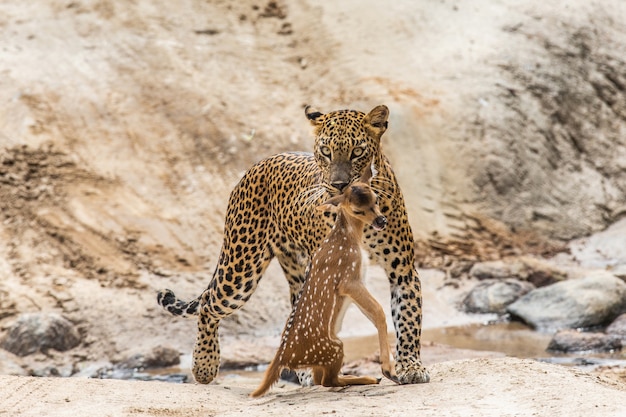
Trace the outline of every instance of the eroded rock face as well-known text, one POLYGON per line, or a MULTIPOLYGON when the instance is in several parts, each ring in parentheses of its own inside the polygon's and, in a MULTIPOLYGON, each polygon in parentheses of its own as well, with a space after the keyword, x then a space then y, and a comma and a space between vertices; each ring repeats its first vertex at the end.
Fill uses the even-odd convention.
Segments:
POLYGON ((482 141, 475 141, 476 145, 484 148, 485 158, 476 159, 478 169, 472 173, 474 182, 487 196, 487 205, 499 219, 516 228, 531 229, 561 239, 569 239, 599 230, 619 218, 625 204, 626 176, 624 162, 626 139, 622 133, 626 125, 626 62, 623 57, 612 54, 613 46, 623 51, 623 39, 611 35, 613 21, 599 31, 594 28, 593 16, 606 16, 599 10, 588 14, 589 20, 566 21, 555 15, 539 20, 525 20, 516 27, 502 28, 518 41, 521 48, 501 64, 506 82, 502 84, 492 107, 485 110, 483 118, 482 141))
POLYGON ((66 351, 79 345, 81 341, 81 337, 74 324, 59 314, 53 313, 34 313, 30 314, 22 314, 10 328, 6 336, 2 342, 2 348, 18 356, 26 356, 40 351, 45 352, 49 349, 53 349, 59 351, 66 351))
POLYGON ((508 306, 507 311, 535 328, 550 330, 554 330, 570 328, 586 328, 604 324, 611 321, 620 314, 626 311, 626 283, 610 274, 597 274, 588 277, 560 282, 549 286, 533 290, 508 306))
POLYGON ((507 279, 503 280, 487 280, 480 283, 470 291, 462 303, 462 308, 466 311, 472 313, 493 313, 502 314, 506 313, 506 307, 517 299, 535 288, 531 283, 514 279, 507 279))

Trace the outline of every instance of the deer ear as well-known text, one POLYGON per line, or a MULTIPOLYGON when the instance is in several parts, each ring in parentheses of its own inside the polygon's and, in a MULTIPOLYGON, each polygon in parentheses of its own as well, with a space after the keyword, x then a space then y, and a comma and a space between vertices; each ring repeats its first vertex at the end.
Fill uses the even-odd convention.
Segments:
POLYGON ((366 184, 370 184, 370 182, 373 176, 372 167, 370 163, 364 170, 359 180, 361 182, 366 184))
POLYGON ((337 206, 342 202, 344 201, 344 196, 345 195, 341 194, 331 198, 324 203, 316 207, 317 210, 324 211, 335 211, 337 206))
POLYGON ((307 118, 311 123, 313 126, 317 126, 319 122, 318 118, 324 115, 321 112, 317 111, 309 105, 306 105, 304 110, 307 118))

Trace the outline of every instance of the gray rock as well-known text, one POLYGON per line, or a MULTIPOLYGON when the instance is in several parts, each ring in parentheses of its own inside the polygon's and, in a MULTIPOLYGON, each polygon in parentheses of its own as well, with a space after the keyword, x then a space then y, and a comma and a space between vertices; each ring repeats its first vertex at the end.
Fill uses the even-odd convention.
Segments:
POLYGON ((40 351, 45 352, 49 349, 54 349, 58 351, 65 351, 77 346, 81 341, 81 337, 75 326, 68 320, 59 314, 53 313, 35 313, 31 314, 22 314, 10 328, 6 336, 2 342, 2 348, 19 356, 25 356, 40 351))
POLYGON ((626 248, 626 218, 623 218, 604 230, 587 237, 570 242, 569 246, 571 254, 582 267, 589 268, 608 269, 614 276, 623 277, 626 273, 626 253, 623 248, 626 248))
POLYGON ((616 335, 610 335, 602 333, 591 333, 581 332, 574 330, 564 330, 556 333, 548 345, 547 350, 554 352, 586 352, 593 351, 600 352, 619 351, 622 347, 622 338, 616 335))
POLYGON ((565 281, 531 291, 507 307, 509 313, 536 328, 546 330, 557 330, 569 328, 585 328, 604 324, 611 321, 620 314, 626 312, 626 283, 610 274, 597 274, 589 277, 565 281))
POLYGON ((481 262, 474 264, 470 270, 469 275, 474 278, 481 280, 490 279, 500 279, 516 277, 525 277, 523 265, 520 262, 510 263, 500 260, 494 261, 481 262))
POLYGON ((537 287, 548 285, 566 279, 567 274, 553 265, 544 260, 530 257, 520 257, 515 259, 480 262, 473 265, 469 272, 470 276, 479 280, 492 279, 500 279, 513 278, 530 282, 537 287))
POLYGON ((155 368, 172 366, 180 364, 180 352, 176 349, 160 346, 153 347, 153 349, 146 353, 141 353, 135 354, 120 363, 119 366, 132 369, 155 368))
POLYGON ((506 313, 506 307, 517 299, 535 288, 531 283, 514 279, 507 279, 503 280, 485 280, 474 287, 465 298, 462 303, 462 307, 464 311, 472 313, 493 313, 502 314, 506 313))
POLYGON ((626 340, 626 313, 619 316, 606 328, 605 333, 609 334, 621 336, 622 338, 626 340))
POLYGON ((108 361, 99 361, 80 365, 78 371, 71 375, 72 377, 83 378, 101 378, 101 375, 105 373, 109 369, 113 369, 113 364, 108 361))

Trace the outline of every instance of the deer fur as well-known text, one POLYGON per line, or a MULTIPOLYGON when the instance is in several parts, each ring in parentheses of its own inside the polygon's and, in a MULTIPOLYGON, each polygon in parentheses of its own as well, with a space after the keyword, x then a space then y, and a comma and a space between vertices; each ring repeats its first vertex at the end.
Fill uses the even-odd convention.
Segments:
POLYGON ((313 257, 304 287, 283 331, 280 346, 259 387, 250 396, 258 397, 266 393, 279 378, 284 367, 293 370, 311 367, 314 383, 329 387, 352 385, 377 384, 381 379, 365 376, 339 376, 344 357, 343 344, 336 334, 340 329, 346 308, 352 300, 375 326, 378 332, 383 375, 396 382, 395 367, 390 357, 386 320, 382 307, 369 292, 362 281, 362 264, 360 244, 365 225, 370 225, 380 231, 386 226, 386 220, 376 203, 376 196, 368 185, 371 178, 371 170, 367 169, 360 181, 346 187, 343 194, 333 197, 317 208, 321 210, 331 210, 337 212, 335 225, 313 257))

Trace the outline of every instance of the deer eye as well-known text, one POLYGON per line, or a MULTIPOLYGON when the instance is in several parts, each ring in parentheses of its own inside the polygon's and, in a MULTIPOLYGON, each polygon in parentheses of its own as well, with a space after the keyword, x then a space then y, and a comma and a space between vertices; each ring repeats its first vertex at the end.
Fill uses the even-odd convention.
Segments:
POLYGON ((364 211, 358 210, 353 210, 353 213, 356 215, 364 215, 365 213, 364 211))
POLYGON ((326 157, 330 158, 332 153, 330 148, 327 146, 321 146, 320 149, 321 154, 326 157))

